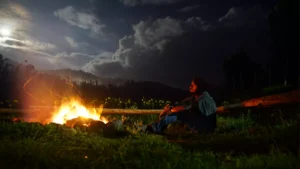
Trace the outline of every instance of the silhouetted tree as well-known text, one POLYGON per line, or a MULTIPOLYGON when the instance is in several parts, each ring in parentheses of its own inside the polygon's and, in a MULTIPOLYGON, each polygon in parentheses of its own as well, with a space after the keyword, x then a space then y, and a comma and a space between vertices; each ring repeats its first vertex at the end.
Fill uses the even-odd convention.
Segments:
POLYGON ((228 87, 229 87, 236 91, 240 91, 242 90, 254 88, 260 86, 257 82, 258 79, 260 79, 262 66, 252 61, 250 57, 249 57, 244 49, 241 49, 240 51, 234 54, 228 58, 224 60, 223 66, 223 70, 225 74, 227 82, 228 87))
POLYGON ((280 0, 278 3, 269 15, 269 19, 270 33, 272 37, 272 50, 273 52, 269 66, 270 82, 275 84, 292 83, 298 83, 299 73, 300 69, 299 68, 299 0, 280 0))

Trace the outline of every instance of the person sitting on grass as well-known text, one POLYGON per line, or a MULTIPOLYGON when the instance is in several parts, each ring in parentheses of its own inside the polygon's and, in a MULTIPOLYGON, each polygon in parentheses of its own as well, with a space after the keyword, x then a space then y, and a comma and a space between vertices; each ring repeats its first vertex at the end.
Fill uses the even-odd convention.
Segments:
POLYGON ((187 125, 189 129, 196 133, 200 133, 204 132, 213 133, 216 127, 216 111, 217 109, 216 104, 212 97, 211 97, 207 91, 201 92, 199 89, 201 84, 201 80, 197 77, 193 78, 191 83, 189 89, 191 96, 185 99, 178 104, 173 106, 166 105, 163 110, 160 114, 160 120, 149 124, 148 125, 136 126, 138 130, 153 133, 162 133, 163 131, 168 125, 178 121, 183 123, 187 125))

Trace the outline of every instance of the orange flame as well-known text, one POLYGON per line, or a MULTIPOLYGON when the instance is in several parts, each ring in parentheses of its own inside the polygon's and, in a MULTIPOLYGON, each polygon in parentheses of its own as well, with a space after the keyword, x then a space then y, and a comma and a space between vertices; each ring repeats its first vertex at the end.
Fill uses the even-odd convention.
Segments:
POLYGON ((103 109, 103 105, 101 105, 99 109, 94 108, 92 111, 85 107, 81 102, 76 99, 73 99, 69 101, 62 104, 58 109, 58 110, 53 113, 52 122, 55 123, 60 124, 64 124, 69 120, 74 119, 80 117, 101 121, 105 123, 109 122, 108 121, 106 118, 102 117, 101 116, 102 111, 103 109))

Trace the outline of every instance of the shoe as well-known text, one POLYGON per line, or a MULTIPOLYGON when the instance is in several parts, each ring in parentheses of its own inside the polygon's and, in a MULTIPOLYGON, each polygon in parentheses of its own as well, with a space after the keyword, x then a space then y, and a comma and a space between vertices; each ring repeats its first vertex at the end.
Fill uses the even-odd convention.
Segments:
POLYGON ((148 125, 137 125, 135 124, 134 126, 137 130, 138 131, 146 132, 147 126, 148 125))
POLYGON ((138 132, 139 131, 140 131, 148 133, 154 133, 154 131, 151 125, 134 125, 138 132))

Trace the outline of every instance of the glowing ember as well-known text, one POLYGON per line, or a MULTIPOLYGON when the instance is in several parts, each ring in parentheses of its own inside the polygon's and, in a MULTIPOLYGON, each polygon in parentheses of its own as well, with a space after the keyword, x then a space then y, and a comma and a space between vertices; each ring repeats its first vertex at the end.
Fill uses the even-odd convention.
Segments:
MULTIPOLYGON (((65 124, 68 120, 70 120, 80 117, 82 117, 87 119, 91 119, 104 122, 105 123, 107 123, 109 121, 103 117, 101 117, 101 114, 103 109, 103 105, 102 104, 98 110, 94 108, 93 111, 91 111, 89 110, 78 101, 75 99, 74 99, 61 105, 59 109, 52 114, 54 114, 52 120, 53 123, 61 124, 65 124)), ((89 124, 84 124, 85 126, 89 126, 89 124)))

